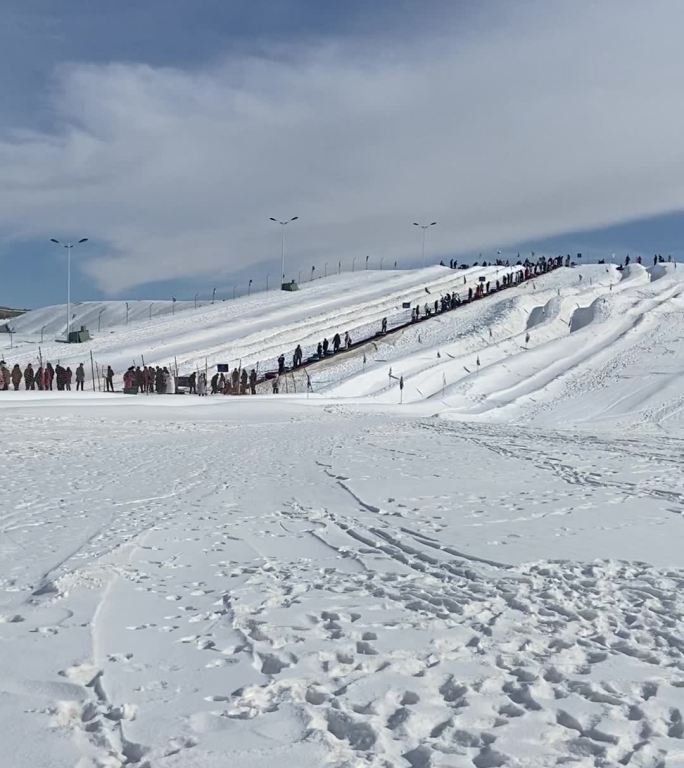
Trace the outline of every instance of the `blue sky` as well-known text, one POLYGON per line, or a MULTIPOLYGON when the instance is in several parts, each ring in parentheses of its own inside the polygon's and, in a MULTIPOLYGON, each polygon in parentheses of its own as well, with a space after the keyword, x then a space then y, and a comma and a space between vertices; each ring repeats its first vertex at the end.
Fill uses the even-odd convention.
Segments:
POLYGON ((430 258, 524 251, 583 252, 588 258, 627 253, 684 255, 684 183, 681 179, 683 110, 678 104, 678 75, 684 63, 677 34, 684 17, 680 4, 665 0, 650 9, 635 1, 571 4, 560 2, 424 2, 156 0, 99 3, 83 0, 4 0, 0 44, 0 166, 5 170, 0 192, 0 305, 33 306, 65 300, 65 255, 48 238, 91 238, 74 256, 73 298, 191 296, 245 291, 250 276, 260 288, 279 274, 280 233, 267 217, 301 216, 288 230, 288 276, 357 261, 416 264, 421 248, 412 220, 439 220, 427 239, 430 258))

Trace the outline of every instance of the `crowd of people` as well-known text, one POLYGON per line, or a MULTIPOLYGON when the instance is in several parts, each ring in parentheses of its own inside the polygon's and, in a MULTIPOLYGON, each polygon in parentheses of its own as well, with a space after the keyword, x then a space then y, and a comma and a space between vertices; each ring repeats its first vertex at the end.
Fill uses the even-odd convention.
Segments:
MULTIPOLYGON (((240 395, 255 394, 259 380, 257 369, 235 368, 230 371, 216 372, 208 382, 205 371, 193 372, 188 376, 179 376, 165 366, 144 366, 129 366, 123 375, 124 392, 128 394, 142 393, 175 394, 178 389, 187 389, 190 393, 205 396, 208 390, 213 394, 240 395)), ((411 323, 420 321, 436 314, 454 309, 460 305, 517 284, 561 266, 571 266, 569 254, 564 260, 562 256, 552 258, 540 257, 535 260, 526 259, 514 265, 498 260, 492 265, 482 261, 482 266, 497 266, 509 270, 493 279, 482 276, 461 295, 458 291, 450 291, 422 306, 418 303, 411 310, 411 323)), ((0 390, 19 390, 23 382, 25 390, 70 390, 75 379, 76 390, 84 390, 85 372, 83 362, 74 371, 57 364, 54 368, 49 361, 35 370, 30 362, 23 370, 17 363, 10 370, 5 361, 0 361, 0 390)), ((327 337, 320 341, 305 362, 315 362, 337 354, 341 350, 349 350, 353 345, 351 333, 345 332, 343 337, 336 332, 330 341, 327 337)), ((288 372, 285 354, 281 353, 277 359, 278 372, 269 375, 272 391, 278 394, 280 377, 288 372)), ((304 365, 304 353, 299 343, 292 354, 292 371, 304 365)), ((103 373, 106 392, 114 392, 114 371, 109 364, 103 373)), ((388 332, 387 317, 381 319, 380 336, 388 332)), ((455 259, 449 263, 452 269, 459 268, 455 259)), ((664 261, 662 256, 655 256, 654 264, 664 261)), ((624 264, 631 263, 628 256, 624 264)), ((462 283, 468 284, 465 275, 462 283)))
POLYGON ((50 391, 54 389, 61 391, 70 391, 75 380, 76 390, 83 391, 85 379, 84 363, 80 363, 75 372, 69 367, 63 367, 59 363, 53 367, 51 363, 41 364, 35 369, 30 361, 23 370, 17 363, 10 369, 4 360, 0 360, 0 391, 7 391, 11 388, 15 391, 20 390, 23 382, 25 390, 31 390, 50 391))

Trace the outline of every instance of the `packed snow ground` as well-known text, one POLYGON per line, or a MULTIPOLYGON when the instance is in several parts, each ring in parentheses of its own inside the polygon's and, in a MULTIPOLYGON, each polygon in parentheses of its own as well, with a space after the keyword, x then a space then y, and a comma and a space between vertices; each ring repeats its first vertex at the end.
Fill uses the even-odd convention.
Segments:
MULTIPOLYGON (((557 272, 407 330, 361 352, 328 361, 314 371, 314 394, 250 398, 131 397, 85 393, 1 393, 4 455, 1 529, 0 715, 12 766, 262 767, 277 761, 284 766, 410 766, 420 768, 554 765, 651 768, 684 766, 684 492, 683 451, 684 269, 619 272, 593 267, 557 272), (403 405, 389 367, 406 381, 403 405)), ((292 323, 285 304, 263 313, 262 344, 272 350, 279 317, 294 338, 297 326, 315 333, 342 312, 371 327, 384 288, 370 276, 342 292, 315 285, 292 323)), ((117 331, 121 360, 135 346, 137 329, 117 331)), ((424 291, 425 275, 411 275, 398 290, 424 291)))

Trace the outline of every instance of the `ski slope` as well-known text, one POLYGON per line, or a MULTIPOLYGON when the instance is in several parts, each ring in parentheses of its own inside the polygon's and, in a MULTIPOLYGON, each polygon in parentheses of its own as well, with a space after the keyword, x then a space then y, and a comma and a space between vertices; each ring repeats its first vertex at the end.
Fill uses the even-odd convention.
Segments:
MULTIPOLYGON (((0 717, 12 766, 67 768, 266 768, 270 765, 353 768, 547 768, 551 766, 670 768, 684 761, 684 470, 684 270, 678 265, 625 269, 593 265, 561 269, 392 334, 310 368, 313 392, 248 397, 132 396, 94 392, 0 392, 5 466, 0 527, 0 717)), ((311 350, 324 334, 374 332, 383 317, 403 319, 402 301, 423 303, 463 284, 464 273, 435 268, 410 273, 357 273, 314 282, 295 295, 275 292, 155 318, 124 321, 87 345, 42 344, 43 355, 93 355, 120 368, 144 356, 146 362, 177 360, 182 371, 215 360, 265 364, 300 343, 311 350)), ((41 320, 29 320, 7 360, 33 358, 41 320)), ((481 269, 464 274, 475 284, 481 269)))

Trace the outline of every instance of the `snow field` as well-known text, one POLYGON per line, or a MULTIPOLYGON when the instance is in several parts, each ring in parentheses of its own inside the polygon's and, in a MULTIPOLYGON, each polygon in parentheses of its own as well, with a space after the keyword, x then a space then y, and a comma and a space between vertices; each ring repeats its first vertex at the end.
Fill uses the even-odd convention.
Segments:
MULTIPOLYGON (((269 765, 433 768, 549 768, 674 768, 684 763, 684 560, 680 543, 684 516, 683 427, 684 273, 669 265, 646 270, 635 265, 621 274, 609 266, 562 269, 382 339, 360 350, 311 368, 314 394, 247 398, 135 397, 94 393, 0 393, 5 455, 0 516, 0 716, 5 726, 5 748, 18 768, 48 765, 58 768, 262 768, 269 765), (403 405, 388 367, 406 380, 403 405)), ((464 275, 434 268, 426 274, 347 275, 313 284, 296 296, 275 294, 134 324, 94 341, 114 360, 125 360, 154 337, 159 355, 189 361, 241 351, 263 361, 286 341, 317 340, 325 329, 371 328, 405 301, 432 300, 464 275)))

